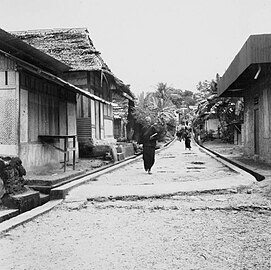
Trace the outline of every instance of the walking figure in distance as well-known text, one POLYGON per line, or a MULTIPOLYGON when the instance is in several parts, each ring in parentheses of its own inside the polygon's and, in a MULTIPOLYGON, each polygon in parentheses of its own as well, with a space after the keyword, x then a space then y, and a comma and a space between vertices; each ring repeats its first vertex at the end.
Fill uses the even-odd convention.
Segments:
POLYGON ((183 136, 184 137, 185 145, 185 150, 187 149, 191 150, 191 132, 187 127, 186 129, 183 136))
POLYGON ((155 153, 156 143, 158 135, 158 132, 156 126, 151 124, 151 117, 147 116, 145 119, 146 122, 142 129, 140 139, 140 143, 143 144, 143 159, 144 167, 145 171, 149 174, 151 174, 151 169, 155 161, 155 153))
POLYGON ((184 135, 183 137, 185 131, 185 127, 183 126, 179 126, 177 131, 176 134, 177 137, 179 141, 183 141, 181 140, 184 139, 184 135))

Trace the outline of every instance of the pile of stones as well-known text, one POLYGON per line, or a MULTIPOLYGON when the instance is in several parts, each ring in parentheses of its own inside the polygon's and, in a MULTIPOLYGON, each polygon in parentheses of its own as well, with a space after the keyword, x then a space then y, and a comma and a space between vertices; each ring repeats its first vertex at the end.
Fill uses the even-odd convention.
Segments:
POLYGON ((17 157, 1 157, 0 155, 0 200, 4 195, 5 194, 16 194, 23 193, 25 190, 25 181, 23 177, 25 174, 26 176, 26 171, 22 165, 22 161, 17 157))

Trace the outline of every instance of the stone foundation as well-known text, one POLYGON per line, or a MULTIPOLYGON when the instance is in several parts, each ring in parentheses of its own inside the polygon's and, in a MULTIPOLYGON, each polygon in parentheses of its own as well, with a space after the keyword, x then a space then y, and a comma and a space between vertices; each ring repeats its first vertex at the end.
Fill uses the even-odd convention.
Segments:
POLYGON ((5 194, 1 200, 2 200, 3 205, 7 206, 6 207, 19 210, 19 213, 22 213, 30 210, 40 205, 40 196, 38 191, 29 190, 25 192, 24 193, 15 195, 5 194))

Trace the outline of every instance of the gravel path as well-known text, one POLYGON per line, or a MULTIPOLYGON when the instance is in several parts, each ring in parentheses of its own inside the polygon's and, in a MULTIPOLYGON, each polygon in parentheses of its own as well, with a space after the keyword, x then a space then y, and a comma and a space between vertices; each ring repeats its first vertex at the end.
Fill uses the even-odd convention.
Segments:
POLYGON ((164 199, 136 201, 90 202, 64 203, 52 211, 22 226, 16 228, 2 236, 0 243, 1 257, 0 264, 2 269, 120 269, 262 269, 270 269, 271 237, 270 233, 271 215, 271 205, 269 201, 256 194, 230 194, 179 196, 164 199), (256 211, 252 208, 256 205, 260 208, 256 211))
MULTIPOLYGON (((85 198, 78 200, 66 200, 51 211, 27 223, 9 231, 0 237, 0 270, 17 269, 45 270, 55 269, 94 270, 151 269, 204 269, 209 270, 216 269, 248 269, 271 270, 271 236, 270 232, 271 216, 271 200, 257 183, 251 189, 243 188, 230 191, 218 191, 210 193, 193 193, 185 195, 177 195, 152 199, 141 199, 133 198, 98 201, 89 201, 85 198)), ((221 165, 216 164, 221 172, 217 172, 214 165, 207 167, 204 175, 214 171, 222 176, 228 173, 235 173, 221 165)), ((177 167, 168 168, 158 157, 156 167, 150 181, 155 181, 155 173, 163 169, 172 170, 177 167)), ((119 176, 124 169, 115 171, 114 185, 123 185, 124 178, 119 176)), ((131 178, 130 184, 141 184, 146 181, 136 176, 131 178)), ((101 176, 96 183, 100 182, 104 185, 109 179, 101 176)), ((205 163, 213 164, 214 160, 206 157, 205 163)), ((170 156, 168 151, 162 152, 162 157, 170 156)), ((191 177, 200 177, 197 172, 192 172, 191 177)), ((184 159, 188 163, 198 161, 194 159, 184 159)), ((130 164, 136 166, 143 166, 140 162, 130 164)), ((169 181, 170 177, 166 177, 160 181, 169 181)))

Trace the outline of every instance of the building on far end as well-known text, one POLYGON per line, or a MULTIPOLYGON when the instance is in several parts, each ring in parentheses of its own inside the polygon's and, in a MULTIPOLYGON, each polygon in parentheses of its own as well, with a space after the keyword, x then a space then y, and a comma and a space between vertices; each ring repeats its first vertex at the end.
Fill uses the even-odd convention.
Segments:
POLYGON ((112 99, 114 103, 113 105, 114 131, 114 138, 118 141, 130 141, 134 139, 134 132, 135 120, 133 114, 133 110, 135 106, 135 97, 131 91, 129 85, 127 85, 115 90, 112 95, 112 99))
POLYGON ((72 28, 62 29, 33 30, 16 32, 11 32, 29 44, 46 53, 71 67, 72 68, 63 74, 64 79, 74 85, 90 93, 92 96, 87 97, 80 94, 77 95, 77 129, 79 148, 79 153, 88 153, 93 146, 108 143, 116 143, 113 132, 114 128, 113 106, 112 97, 113 93, 119 94, 128 100, 132 100, 132 96, 126 97, 121 89, 125 89, 125 84, 114 75, 102 58, 100 52, 96 50, 90 37, 88 30, 85 28, 72 28))
POLYGON ((244 154, 271 164, 271 34, 261 34, 259 35, 251 35, 236 56, 218 83, 218 95, 222 97, 230 96, 233 97, 244 97, 244 121, 242 133, 243 135, 244 154))

